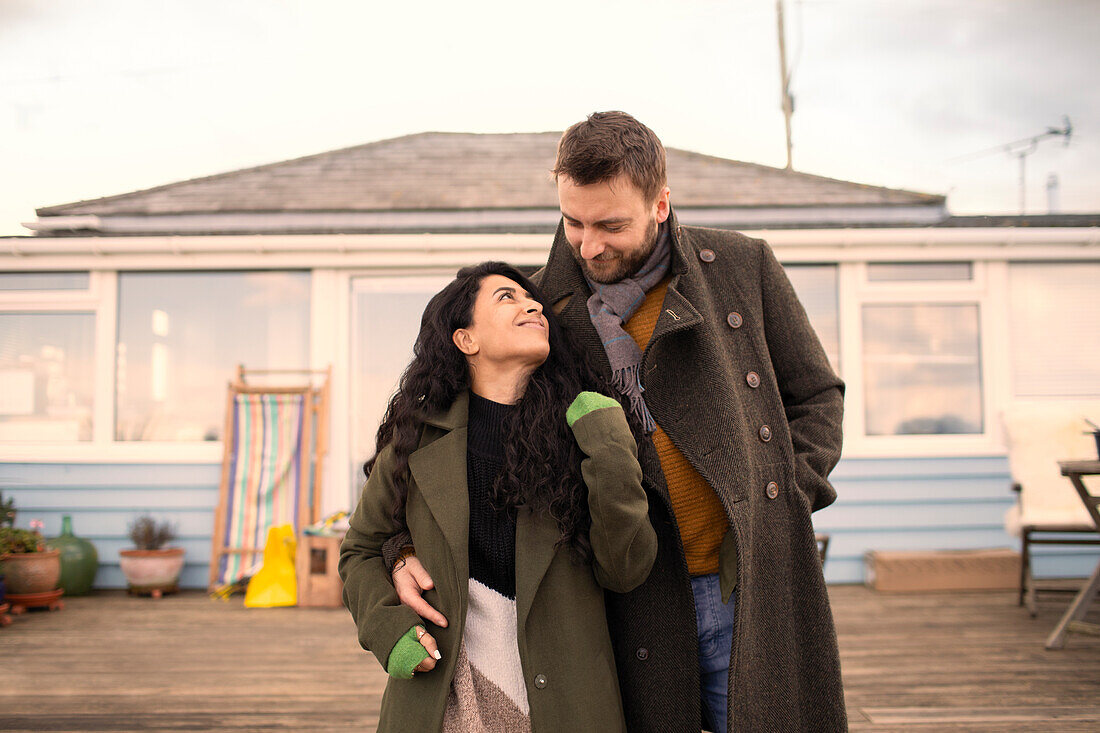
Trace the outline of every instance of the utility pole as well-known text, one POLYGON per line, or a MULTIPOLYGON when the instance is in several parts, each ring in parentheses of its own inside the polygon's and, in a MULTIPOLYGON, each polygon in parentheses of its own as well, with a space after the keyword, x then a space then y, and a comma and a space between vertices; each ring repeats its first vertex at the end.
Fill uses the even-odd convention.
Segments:
POLYGON ((792 153, 791 119, 793 112, 793 102, 789 90, 789 77, 786 60, 783 0, 777 0, 776 4, 777 12, 779 47, 781 81, 782 109, 785 117, 786 147, 787 157, 786 170, 793 170, 792 153))

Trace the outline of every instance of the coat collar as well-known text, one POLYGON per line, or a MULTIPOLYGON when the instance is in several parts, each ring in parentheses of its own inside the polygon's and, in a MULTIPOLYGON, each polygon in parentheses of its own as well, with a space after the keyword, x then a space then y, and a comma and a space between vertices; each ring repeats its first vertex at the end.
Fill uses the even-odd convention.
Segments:
POLYGON ((468 422, 469 396, 468 390, 462 390, 450 407, 445 411, 427 416, 424 421, 430 425, 448 431, 467 426, 468 422))
POLYGON ((418 489, 422 495, 446 540, 460 584, 463 589, 468 578, 468 552, 469 506, 466 457, 469 394, 464 390, 447 411, 427 417, 426 425, 446 431, 441 435, 430 440, 422 440, 421 447, 409 455, 409 468, 418 489))

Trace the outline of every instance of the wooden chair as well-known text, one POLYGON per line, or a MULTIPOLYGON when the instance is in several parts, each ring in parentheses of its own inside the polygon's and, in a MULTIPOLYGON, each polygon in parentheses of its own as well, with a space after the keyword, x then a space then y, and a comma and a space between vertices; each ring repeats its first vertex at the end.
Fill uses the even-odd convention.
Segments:
POLYGON ((1086 435, 1085 417, 1095 420, 1100 417, 1100 402, 1043 400, 1017 403, 1003 413, 1010 467, 1019 501, 1006 515, 1006 529, 1021 538, 1021 565, 1018 603, 1026 606, 1033 617, 1037 614, 1037 593, 1042 592, 1076 591, 1076 589, 1035 577, 1033 569, 1033 547, 1037 545, 1100 545, 1095 527, 1071 483, 1061 475, 1057 464, 1059 460, 1096 458, 1096 445, 1091 436, 1086 435))
POLYGON ((328 450, 329 383, 332 370, 246 370, 242 364, 227 392, 223 462, 210 556, 209 590, 229 587, 254 574, 256 559, 262 555, 269 527, 291 523, 296 532, 319 519, 324 458, 328 450), (301 383, 294 386, 268 386, 249 383, 256 378, 296 379, 301 383))

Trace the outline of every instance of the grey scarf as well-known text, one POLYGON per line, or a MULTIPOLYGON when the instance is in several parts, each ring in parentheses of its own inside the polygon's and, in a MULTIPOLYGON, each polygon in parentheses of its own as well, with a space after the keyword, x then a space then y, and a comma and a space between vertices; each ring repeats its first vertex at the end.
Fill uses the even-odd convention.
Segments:
POLYGON ((670 267, 670 237, 667 224, 661 224, 654 250, 639 271, 630 277, 610 284, 597 283, 585 277, 593 293, 586 302, 592 323, 601 339, 612 370, 612 384, 628 400, 631 411, 642 424, 647 433, 652 433, 656 424, 646 405, 642 395, 644 391, 639 376, 642 353, 633 338, 622 327, 643 303, 647 292, 664 279, 670 267))

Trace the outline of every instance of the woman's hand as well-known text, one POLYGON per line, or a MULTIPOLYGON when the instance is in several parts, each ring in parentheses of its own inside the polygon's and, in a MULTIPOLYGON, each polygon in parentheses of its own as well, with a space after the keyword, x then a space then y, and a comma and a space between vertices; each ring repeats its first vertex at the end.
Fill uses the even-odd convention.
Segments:
POLYGON ((444 629, 448 624, 446 617, 421 597, 425 591, 434 588, 434 583, 426 570, 414 554, 410 554, 396 564, 392 572, 392 581, 399 600, 422 618, 444 629))
POLYGON ((392 676, 399 679, 409 679, 417 672, 427 672, 433 670, 441 656, 434 638, 420 625, 416 625, 403 635, 394 646, 386 663, 387 672, 392 676))
POLYGON ((438 649, 435 639, 422 626, 416 626, 414 631, 421 645, 428 654, 413 670, 414 672, 429 672, 435 668, 437 660, 441 659, 441 655, 438 649))

